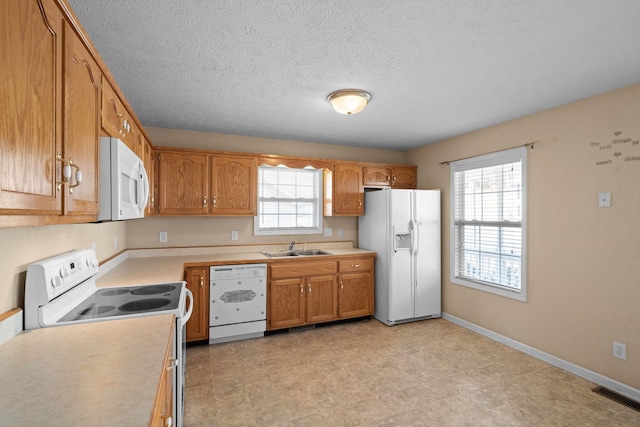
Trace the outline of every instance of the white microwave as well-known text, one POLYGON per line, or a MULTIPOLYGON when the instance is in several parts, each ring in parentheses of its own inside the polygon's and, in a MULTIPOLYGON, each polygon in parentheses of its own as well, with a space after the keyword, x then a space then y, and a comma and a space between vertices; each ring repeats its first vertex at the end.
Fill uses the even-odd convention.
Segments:
POLYGON ((125 143, 116 138, 102 137, 100 141, 100 200, 98 221, 115 221, 139 218, 143 218, 149 195, 149 180, 142 161, 125 143))

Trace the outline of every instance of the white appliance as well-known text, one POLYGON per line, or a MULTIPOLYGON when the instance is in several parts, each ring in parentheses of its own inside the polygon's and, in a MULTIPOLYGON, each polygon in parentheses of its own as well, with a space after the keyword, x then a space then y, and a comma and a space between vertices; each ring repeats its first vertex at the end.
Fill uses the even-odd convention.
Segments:
POLYGON ((374 317, 387 325, 441 316, 441 237, 440 214, 440 190, 418 190, 384 189, 365 192, 365 214, 359 218, 359 248, 376 251, 375 276, 375 304, 374 317))
POLYGON ((102 137, 100 141, 100 200, 98 221, 113 221, 140 218, 144 218, 144 212, 149 196, 149 180, 142 161, 125 143, 116 138, 102 137))
POLYGON ((99 272, 98 261, 94 250, 87 249, 73 251, 32 264, 28 266, 25 287, 25 329, 33 329, 83 323, 95 322, 165 314, 174 314, 176 318, 175 336, 173 354, 178 369, 174 369, 173 388, 174 407, 172 417, 175 426, 182 427, 184 411, 184 378, 186 358, 186 324, 192 314, 193 306, 193 295, 186 287, 186 282, 172 282, 142 285, 105 288, 97 288, 95 281, 99 272), (190 304, 187 309, 187 296, 190 304))
POLYGON ((209 344, 259 337, 263 336, 266 329, 266 292, 267 268, 266 264, 243 264, 245 265, 210 266, 210 319, 209 344))

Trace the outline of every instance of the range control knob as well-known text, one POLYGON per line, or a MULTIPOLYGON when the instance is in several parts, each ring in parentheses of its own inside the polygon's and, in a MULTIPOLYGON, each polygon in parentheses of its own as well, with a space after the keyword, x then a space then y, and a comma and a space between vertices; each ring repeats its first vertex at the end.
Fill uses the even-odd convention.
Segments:
POLYGON ((70 276, 71 272, 69 268, 65 266, 60 269, 60 277, 65 278, 70 276))

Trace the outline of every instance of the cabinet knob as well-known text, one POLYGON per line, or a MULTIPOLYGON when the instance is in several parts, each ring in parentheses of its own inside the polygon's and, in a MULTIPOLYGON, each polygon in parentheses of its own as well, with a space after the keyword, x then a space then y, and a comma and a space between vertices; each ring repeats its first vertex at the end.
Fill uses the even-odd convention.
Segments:
POLYGON ((212 203, 214 208, 218 207, 217 206, 217 196, 213 196, 213 201, 212 203))
POLYGON ((203 287, 204 285, 204 277, 202 276, 200 276, 200 287, 203 287))
POLYGON ((303 294, 304 294, 304 289, 302 284, 300 284, 300 293, 303 294))
POLYGON ((203 198, 203 204, 206 209, 207 206, 207 198, 205 195, 203 198))
POLYGON ((343 290, 344 288, 343 282, 341 280, 340 282, 340 290, 343 290))

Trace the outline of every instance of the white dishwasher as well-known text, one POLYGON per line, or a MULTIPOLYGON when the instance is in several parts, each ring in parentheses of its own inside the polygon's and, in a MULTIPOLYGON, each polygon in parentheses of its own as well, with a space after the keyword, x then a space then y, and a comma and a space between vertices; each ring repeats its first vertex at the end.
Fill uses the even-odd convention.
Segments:
POLYGON ((210 320, 209 343, 213 344, 263 336, 266 329, 266 296, 267 264, 244 264, 241 265, 210 266, 210 320))

